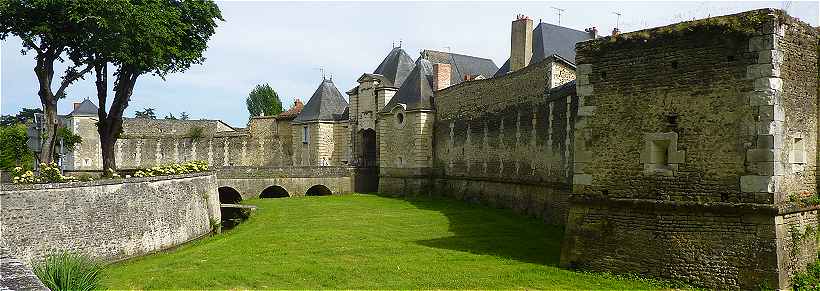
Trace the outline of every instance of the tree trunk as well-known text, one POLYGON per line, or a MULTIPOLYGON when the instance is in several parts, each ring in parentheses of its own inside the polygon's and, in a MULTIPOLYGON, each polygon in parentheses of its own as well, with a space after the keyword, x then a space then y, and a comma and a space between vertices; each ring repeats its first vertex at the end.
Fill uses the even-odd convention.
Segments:
MULTIPOLYGON (((103 130, 100 130, 100 138, 104 175, 109 173, 104 171, 110 168, 113 172, 117 170, 115 154, 114 150, 114 146, 116 143, 116 137, 112 134, 108 133, 104 133, 103 130)), ((102 125, 100 128, 103 129, 102 125)))
POLYGON ((53 160, 57 126, 57 99, 54 95, 51 86, 54 73, 53 65, 56 58, 54 51, 48 50, 37 55, 36 60, 36 64, 34 68, 35 75, 37 76, 39 88, 38 93, 41 103, 43 107, 44 117, 43 123, 44 131, 40 141, 41 145, 41 151, 39 157, 40 163, 49 163, 53 160))
POLYGON ((96 69, 97 79, 96 84, 97 88, 98 100, 100 104, 98 112, 99 121, 98 128, 102 152, 103 166, 104 171, 108 169, 115 171, 117 170, 114 149, 117 140, 122 130, 122 116, 129 103, 133 90, 135 84, 139 74, 122 67, 117 71, 114 89, 114 97, 109 112, 106 112, 105 107, 107 96, 107 63, 102 63, 96 69))
POLYGON ((43 124, 44 129, 41 142, 42 146, 39 158, 41 163, 51 163, 54 157, 58 126, 56 98, 51 97, 51 102, 43 102, 44 117, 43 124))

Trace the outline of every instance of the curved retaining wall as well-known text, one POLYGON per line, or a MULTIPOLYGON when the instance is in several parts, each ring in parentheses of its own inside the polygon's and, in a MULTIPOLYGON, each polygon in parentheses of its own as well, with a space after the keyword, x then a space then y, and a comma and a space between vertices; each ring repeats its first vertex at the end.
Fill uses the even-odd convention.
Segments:
POLYGON ((0 238, 13 255, 28 264, 41 260, 49 253, 65 251, 80 253, 105 261, 113 261, 132 257, 175 246, 209 233, 213 221, 220 221, 219 201, 215 176, 211 172, 173 176, 51 184, 17 185, 4 184, 0 193, 0 238))

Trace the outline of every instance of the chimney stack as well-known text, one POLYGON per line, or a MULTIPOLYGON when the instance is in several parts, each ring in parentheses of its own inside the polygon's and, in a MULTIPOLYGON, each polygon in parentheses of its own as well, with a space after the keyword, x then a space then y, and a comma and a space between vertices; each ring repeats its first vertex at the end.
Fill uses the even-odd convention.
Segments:
POLYGON ((433 90, 436 91, 444 89, 451 85, 451 68, 450 64, 440 63, 434 63, 433 66, 433 90))
POLYGON ((73 109, 75 110, 79 108, 81 103, 79 102, 74 102, 73 105, 73 109))
POLYGON ((532 57, 532 41, 533 21, 526 16, 522 15, 517 15, 516 20, 512 22, 511 37, 510 71, 510 72, 515 71, 527 66, 530 62, 532 57))
POLYGON ((596 27, 586 28, 585 30, 589 35, 591 39, 595 39, 598 38, 598 31, 596 27))

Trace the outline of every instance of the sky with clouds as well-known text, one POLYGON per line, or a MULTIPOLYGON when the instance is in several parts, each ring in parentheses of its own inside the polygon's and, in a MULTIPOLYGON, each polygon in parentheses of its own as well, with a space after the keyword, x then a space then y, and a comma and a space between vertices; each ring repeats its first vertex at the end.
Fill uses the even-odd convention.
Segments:
MULTIPOLYGON (((563 9, 560 25, 580 30, 594 26, 603 34, 609 33, 618 21, 622 31, 631 31, 688 20, 769 7, 783 9, 814 26, 820 26, 818 2, 569 2, 544 2, 217 2, 225 18, 209 43, 205 64, 194 66, 186 72, 169 75, 165 80, 147 74, 138 80, 127 115, 146 107, 156 108, 158 116, 185 111, 193 118, 221 119, 234 126, 244 127, 248 118, 245 102, 246 95, 256 84, 269 83, 278 93, 287 109, 297 97, 306 102, 321 81, 320 66, 330 76, 342 93, 355 86, 355 81, 362 73, 372 72, 394 45, 399 43, 415 59, 424 48, 491 58, 500 67, 508 57, 510 23, 517 14, 524 14, 535 20, 557 24, 559 20, 555 8, 563 9), (616 12, 622 15, 619 22, 616 12)), ((22 107, 40 107, 33 67, 33 54, 22 55, 20 38, 11 37, 0 43, 0 111, 4 114, 14 114, 22 107)), ((87 98, 96 100, 92 77, 72 85, 67 98, 60 101, 59 113, 70 113, 71 103, 87 98)))

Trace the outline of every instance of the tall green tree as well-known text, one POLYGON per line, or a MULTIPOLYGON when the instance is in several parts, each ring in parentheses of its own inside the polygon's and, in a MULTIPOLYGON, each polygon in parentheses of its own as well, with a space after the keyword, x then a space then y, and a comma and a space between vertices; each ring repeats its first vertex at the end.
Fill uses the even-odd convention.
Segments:
POLYGON ((11 115, 4 115, 0 116, 0 126, 10 126, 19 123, 25 123, 29 121, 33 121, 35 114, 44 112, 39 108, 22 108, 22 110, 17 114, 13 116, 11 115))
POLYGON ((137 110, 135 112, 135 118, 137 118, 156 119, 155 109, 153 108, 145 108, 141 111, 137 110))
POLYGON ((269 84, 265 83, 265 84, 256 85, 254 89, 251 91, 246 99, 246 103, 248 111, 251 117, 260 116, 273 116, 283 112, 282 103, 277 94, 269 84))
POLYGON ((170 73, 186 71, 191 65, 202 63, 204 59, 203 54, 207 47, 207 42, 214 33, 218 20, 223 20, 220 9, 212 0, 148 0, 138 1, 116 0, 86 0, 76 4, 86 17, 85 25, 94 32, 79 59, 85 60, 94 65, 95 83, 97 90, 99 108, 98 113, 98 129, 102 152, 103 169, 116 170, 114 146, 122 131, 122 117, 128 105, 138 78, 143 75, 150 74, 164 78, 170 73), (108 68, 113 69, 113 98, 108 109, 108 68))
POLYGON ((34 155, 29 148, 27 144, 28 137, 27 134, 27 127, 23 124, 18 123, 10 126, 4 126, 0 127, 0 169, 7 171, 11 171, 13 168, 18 166, 29 169, 33 166, 34 159, 34 155))
POLYGON ((51 162, 54 155, 58 127, 57 104, 58 100, 64 97, 70 85, 91 71, 94 67, 80 53, 80 47, 87 43, 90 34, 82 23, 86 20, 77 12, 80 1, 64 0, 2 0, 0 4, 0 39, 4 40, 11 36, 19 37, 22 41, 22 54, 34 52, 34 73, 38 80, 37 93, 44 111, 44 135, 42 139, 42 151, 39 158, 41 162, 51 162), (55 65, 66 62, 67 68, 55 83, 55 65), (64 62, 68 59, 81 61, 64 62))

